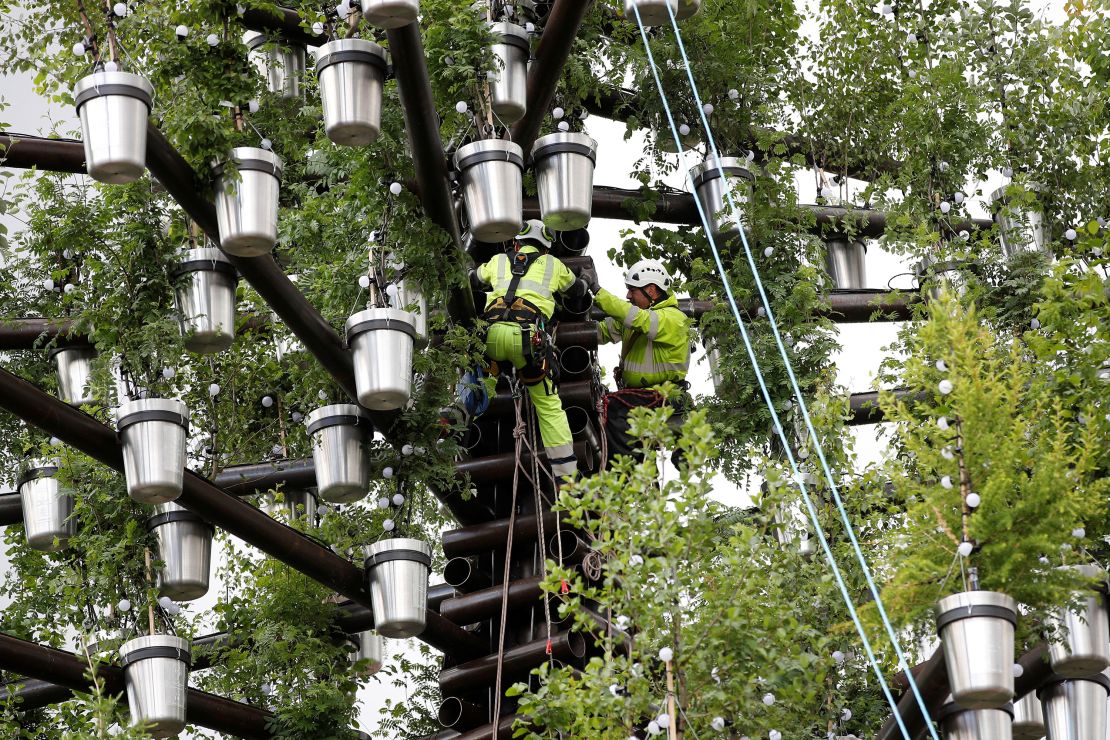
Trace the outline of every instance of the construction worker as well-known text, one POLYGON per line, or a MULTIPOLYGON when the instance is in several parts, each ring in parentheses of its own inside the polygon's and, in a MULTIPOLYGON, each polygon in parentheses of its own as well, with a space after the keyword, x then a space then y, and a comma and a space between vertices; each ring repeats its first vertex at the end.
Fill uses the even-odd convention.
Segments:
POLYGON ((534 219, 527 222, 513 243, 511 254, 500 254, 479 267, 472 275, 473 282, 481 289, 489 286, 483 319, 489 322, 486 337, 486 354, 490 361, 489 374, 495 377, 499 374, 498 363, 507 362, 517 369, 536 410, 543 444, 553 475, 560 481, 571 481, 578 471, 570 428, 556 386, 556 369, 546 328, 555 308, 554 293, 585 296, 586 286, 560 260, 547 254, 555 238, 541 220, 534 219))
POLYGON ((645 259, 633 264, 624 275, 627 292, 626 301, 600 287, 595 273, 583 274, 590 290, 595 296, 595 303, 608 317, 598 324, 599 344, 622 342, 621 359, 615 372, 619 390, 606 396, 603 402, 603 417, 610 456, 623 454, 641 457, 638 445, 629 432, 629 412, 636 407, 654 408, 667 404, 674 406, 677 412, 671 417, 672 423, 679 423, 688 398, 668 399, 657 388, 668 380, 685 391, 689 388, 686 378, 690 366, 689 320, 678 307, 676 296, 671 294, 672 280, 662 263, 657 260, 645 259))

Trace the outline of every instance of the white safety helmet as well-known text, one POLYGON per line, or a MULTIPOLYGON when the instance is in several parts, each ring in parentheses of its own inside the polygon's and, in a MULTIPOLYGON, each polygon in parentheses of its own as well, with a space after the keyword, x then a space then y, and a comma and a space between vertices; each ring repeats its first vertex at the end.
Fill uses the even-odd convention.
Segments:
POLYGON ((517 240, 523 244, 529 243, 546 250, 550 250, 555 238, 552 233, 540 219, 530 219, 524 223, 523 227, 516 237, 517 240))
POLYGON ((633 288, 642 288, 650 284, 655 285, 661 290, 666 293, 670 291, 672 280, 666 269, 660 261, 652 259, 644 259, 633 264, 626 272, 624 278, 626 286, 633 288))

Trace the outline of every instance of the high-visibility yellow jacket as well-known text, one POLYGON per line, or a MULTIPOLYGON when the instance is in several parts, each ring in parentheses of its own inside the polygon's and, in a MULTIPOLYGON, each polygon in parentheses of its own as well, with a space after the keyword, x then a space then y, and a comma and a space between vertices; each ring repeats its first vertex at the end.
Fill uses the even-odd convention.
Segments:
POLYGON ((620 366, 622 387, 647 388, 669 381, 678 383, 685 380, 690 365, 689 320, 678 307, 677 300, 672 294, 649 309, 641 309, 602 288, 595 296, 595 302, 609 317, 598 324, 599 343, 623 342, 620 366))
MULTIPOLYGON (((573 273, 559 259, 547 254, 543 254, 534 260, 525 275, 521 278, 516 291, 516 296, 524 299, 540 309, 545 318, 550 319, 555 309, 554 294, 564 291, 572 285, 576 279, 573 273)), ((512 278, 510 257, 505 254, 499 254, 492 259, 480 266, 477 271, 478 277, 485 283, 492 286, 487 295, 486 309, 498 298, 506 295, 512 278)), ((521 253, 539 252, 535 246, 525 245, 520 248, 521 253)))

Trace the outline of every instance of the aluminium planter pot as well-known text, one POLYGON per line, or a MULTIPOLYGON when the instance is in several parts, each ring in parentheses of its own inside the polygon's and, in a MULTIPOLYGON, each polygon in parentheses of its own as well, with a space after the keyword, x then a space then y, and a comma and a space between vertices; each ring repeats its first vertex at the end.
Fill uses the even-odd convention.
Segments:
POLYGON ((152 635, 134 638, 123 644, 119 650, 126 686, 128 703, 133 724, 146 723, 154 724, 149 734, 159 738, 173 737, 186 727, 186 708, 189 670, 191 664, 189 640, 169 635, 152 635))
POLYGON ((946 290, 958 296, 962 295, 966 292, 969 282, 969 275, 973 270, 974 266, 972 262, 954 260, 946 261, 940 261, 927 256, 914 266, 914 270, 918 285, 918 289, 927 288, 931 299, 938 299, 946 290))
POLYGON ((367 630, 351 636, 350 639, 355 648, 351 655, 352 664, 361 661, 367 661, 366 666, 359 675, 364 678, 372 676, 380 671, 383 666, 384 656, 384 638, 374 630, 367 630))
POLYGON ((624 8, 625 16, 631 23, 636 23, 638 14, 640 22, 645 26, 651 26, 670 25, 671 14, 677 16, 679 10, 680 0, 624 0, 624 8))
POLYGON ((712 156, 690 169, 689 175, 697 197, 711 225, 713 235, 717 239, 730 240, 739 236, 740 222, 747 226, 743 209, 749 200, 749 185, 755 178, 745 166, 746 160, 733 157, 722 157, 718 167, 718 160, 712 156), (731 192, 731 198, 739 213, 732 214, 726 194, 731 192))
POLYGON ((480 242, 497 243, 512 239, 518 234, 523 224, 522 180, 524 163, 522 149, 513 142, 496 139, 474 141, 460 148, 456 153, 454 162, 459 174, 471 235, 480 242))
MULTIPOLYGON (((1000 240, 1004 254, 1009 259, 1022 252, 1047 251, 1046 236, 1043 213, 1038 205, 1034 203, 1018 205, 1012 204, 1006 194, 1007 186, 994 191, 990 197, 992 217, 999 226, 1000 240)), ((1041 190, 1041 186, 1035 183, 1025 184, 1025 189, 1036 196, 1041 190)))
POLYGON ((357 399, 364 408, 383 411, 400 409, 410 400, 412 384, 413 347, 416 334, 415 316, 407 312, 391 308, 371 308, 352 315, 345 324, 347 342, 353 354, 357 399))
POLYGON ((60 398, 67 403, 76 406, 95 403, 95 398, 90 387, 91 365, 97 354, 95 349, 90 346, 57 347, 47 354, 56 361, 59 391, 60 398))
POLYGON ((866 286, 866 246, 863 241, 842 235, 836 235, 825 240, 825 259, 826 271, 832 280, 834 288, 838 290, 863 290, 866 286))
POLYGON ((401 278, 391 285, 392 289, 387 288, 387 293, 392 307, 409 313, 414 322, 416 334, 416 346, 420 348, 427 346, 428 340, 427 320, 428 316, 428 308, 427 301, 419 285, 411 278, 401 278))
POLYGON ((418 635, 425 629, 427 589, 431 562, 431 546, 420 540, 408 538, 392 538, 378 541, 366 547, 365 569, 375 622, 375 628, 379 635, 392 638, 406 638, 418 635))
POLYGON ((976 709, 969 709, 954 703, 947 703, 937 712, 936 721, 941 726, 945 740, 1011 740, 1012 724, 1014 713, 1013 705, 1008 703, 998 708, 976 709))
POLYGON ((230 158, 238 172, 238 179, 224 172, 226 163, 217 163, 212 169, 216 179, 215 200, 221 248, 229 254, 241 257, 255 257, 270 253, 277 241, 278 203, 282 165, 281 160, 271 151, 254 147, 239 147, 232 150, 230 158))
POLYGON ((1107 699, 1110 692, 1110 680, 1103 673, 1094 676, 1053 681, 1041 686, 1036 693, 1042 704, 1047 740, 1104 740, 1107 732, 1107 699))
POLYGON ((172 502, 167 502, 156 507, 156 514, 147 520, 147 528, 155 534, 159 548, 159 559, 165 564, 156 575, 159 593, 176 601, 191 601, 202 597, 208 592, 209 584, 213 528, 198 515, 172 502))
POLYGON ((362 10, 365 21, 371 25, 381 28, 388 29, 400 28, 417 20, 420 10, 419 0, 362 0, 362 10))
POLYGON ((489 28, 494 40, 492 50, 495 61, 489 76, 489 88, 493 113, 503 124, 511 126, 523 118, 527 110, 527 80, 530 51, 529 33, 522 27, 506 21, 490 23, 489 28))
POLYGON ((282 513, 288 520, 303 518, 310 524, 315 523, 318 503, 316 494, 310 489, 293 489, 273 492, 265 495, 263 507, 268 514, 275 517, 282 513))
POLYGON ((312 448, 318 495, 324 501, 339 503, 349 503, 365 497, 368 493, 370 481, 370 462, 367 446, 373 434, 372 423, 364 410, 355 404, 335 404, 322 407, 308 414, 305 421, 312 448))
POLYGON ((129 496, 137 502, 148 504, 164 503, 175 500, 181 495, 186 457, 186 446, 189 417, 186 405, 178 400, 153 398, 130 401, 120 406, 117 412, 117 426, 121 439, 126 482, 129 496))
POLYGON ((567 231, 586 228, 592 215, 593 184, 596 161, 597 142, 586 134, 568 132, 549 134, 538 139, 533 147, 532 152, 540 211, 543 222, 551 229, 557 231, 567 231))
POLYGON ((387 66, 386 52, 381 46, 368 40, 352 38, 330 41, 319 48, 316 65, 324 118, 325 134, 334 144, 348 146, 365 146, 376 140, 381 131, 382 98, 387 66))
POLYGON ((970 709, 997 708, 1012 700, 1014 692, 1014 632, 1017 609, 1016 602, 1006 594, 987 591, 970 591, 951 595, 939 600, 935 607, 937 631, 942 643, 953 702, 970 709))
POLYGON ((31 459, 20 475, 17 485, 21 501, 26 541, 29 547, 44 552, 54 552, 66 547, 70 538, 76 533, 76 524, 72 519, 74 503, 72 491, 62 486, 56 475, 58 468, 57 459, 31 459))
POLYGON ((136 181, 145 173, 145 161, 148 120, 152 102, 153 88, 147 80, 133 73, 118 71, 111 72, 101 71, 84 77, 78 82, 74 92, 75 105, 82 124, 86 171, 93 179, 106 184, 124 184, 136 181))
POLYGON ((183 260, 173 267, 172 273, 175 283, 175 295, 180 327, 186 349, 199 354, 210 354, 228 349, 233 342, 235 335, 237 273, 234 267, 218 248, 195 248, 187 251, 183 260))
POLYGON ((1012 729, 1013 740, 1039 740, 1044 737, 1046 732, 1044 718, 1041 703, 1034 692, 1030 692, 1014 703, 1014 715, 1012 729))
MULTIPOLYGON (((1049 618, 1049 624, 1055 634, 1049 643, 1049 653, 1051 666, 1054 673, 1067 678, 1087 677, 1101 673, 1110 665, 1110 617, 1108 613, 1105 594, 1100 591, 1089 591, 1084 593, 1078 610, 1057 609, 1049 618)), ((1106 582, 1107 574, 1102 568, 1092 565, 1070 566, 1084 577, 1106 582)))
POLYGON ((248 58, 265 80, 267 90, 288 99, 300 97, 306 66, 306 50, 304 46, 292 43, 256 32, 247 32, 242 38, 248 49, 248 58))

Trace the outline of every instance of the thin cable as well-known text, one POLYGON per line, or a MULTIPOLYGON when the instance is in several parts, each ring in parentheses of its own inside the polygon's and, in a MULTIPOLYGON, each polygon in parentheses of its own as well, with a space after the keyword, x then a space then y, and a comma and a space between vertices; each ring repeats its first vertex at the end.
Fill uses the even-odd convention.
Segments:
MULTIPOLYGON (((896 633, 880 597, 879 591, 839 492, 837 485, 814 426, 787 352, 778 330, 770 302, 766 293, 740 218, 740 212, 732 197, 731 190, 725 186, 723 191, 728 202, 731 217, 737 225, 748 262, 765 308, 770 327, 808 431, 847 534, 877 608, 882 622, 923 716, 926 720, 933 740, 940 740, 896 633)), ((702 124, 720 177, 724 180, 725 174, 714 136, 708 121, 673 10, 668 6, 668 13, 702 124)), ((712 244, 721 272, 722 280, 727 282, 727 278, 716 254, 716 245, 712 244)), ((729 301, 734 300, 729 290, 729 301)))
MULTIPOLYGON (((891 708, 897 724, 905 739, 910 740, 911 736, 897 710, 897 706, 854 605, 850 594, 817 516, 816 510, 808 494, 760 368, 744 322, 741 316, 716 245, 706 212, 700 200, 695 195, 694 202, 704 226, 731 308, 766 404, 772 417, 776 433, 782 441, 795 480, 799 485, 806 508, 840 591, 884 695, 891 708)), ((681 137, 660 78, 637 5, 632 5, 656 86, 677 148, 682 151, 681 137)))

